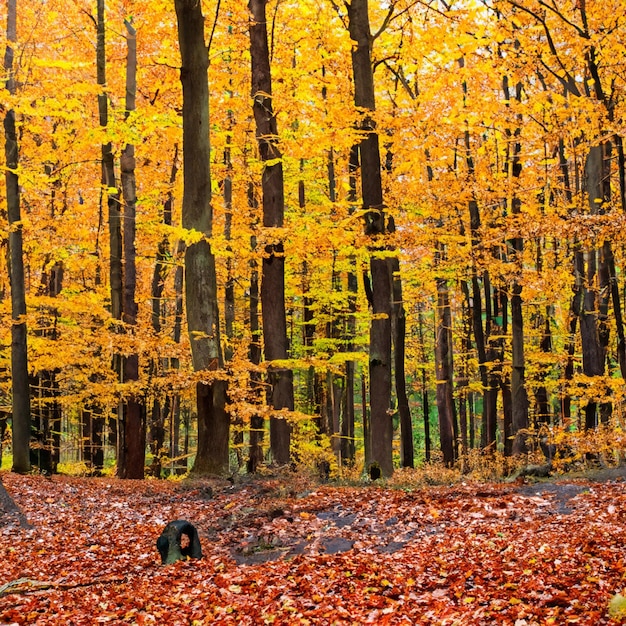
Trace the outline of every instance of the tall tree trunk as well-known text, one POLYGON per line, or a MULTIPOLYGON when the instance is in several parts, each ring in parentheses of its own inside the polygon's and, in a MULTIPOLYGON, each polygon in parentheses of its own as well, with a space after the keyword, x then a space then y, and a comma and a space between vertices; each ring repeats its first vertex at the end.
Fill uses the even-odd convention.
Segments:
MULTIPOLYGON (((174 320, 173 337, 175 344, 179 344, 182 337, 182 330, 184 310, 184 268, 182 264, 177 263, 174 278, 175 310, 174 320)), ((178 459, 181 452, 180 447, 181 407, 180 395, 176 393, 172 396, 170 416, 170 453, 169 455, 171 459, 178 459)), ((180 360, 176 357, 171 360, 171 369, 177 372, 180 368, 180 360)), ((184 254, 185 247, 183 242, 179 242, 177 250, 177 258, 181 258, 184 254)), ((185 453, 184 460, 184 465, 180 464, 180 473, 184 473, 188 466, 188 458, 185 453)))
POLYGON ((428 387, 427 374, 425 364, 426 363, 424 337, 424 318, 421 304, 418 310, 418 335, 422 358, 421 361, 422 365, 421 372, 422 402, 423 423, 424 433, 424 458, 427 464, 431 459, 432 443, 430 433, 430 406, 428 394, 428 387))
POLYGON ((439 421, 440 441, 444 464, 449 467, 453 465, 457 457, 456 435, 456 416, 453 395, 452 326, 452 320, 448 289, 446 281, 440 278, 437 282, 437 319, 435 349, 437 391, 437 402, 439 421))
MULTIPOLYGON (((526 439, 526 433, 529 425, 528 414, 528 398, 525 381, 524 326, 521 276, 523 267, 524 242, 522 237, 513 237, 510 243, 515 271, 511 286, 511 314, 512 356, 511 393, 512 453, 515 455, 527 452, 526 439)), ((519 138, 522 129, 518 126, 508 137, 515 140, 509 146, 509 153, 507 161, 507 171, 510 186, 517 185, 522 170, 521 153, 521 145, 519 138)), ((508 201, 511 213, 514 219, 521 214, 521 201, 517 195, 517 189, 513 188, 511 196, 508 201)), ((504 96, 509 103, 511 97, 507 77, 503 81, 504 96)), ((522 85, 518 83, 515 90, 515 99, 520 102, 522 95, 522 85)), ((510 441, 506 434, 505 441, 510 441)))
MULTIPOLYGON (((592 377, 604 377, 609 334, 608 323, 608 302, 610 295, 609 275, 604 248, 610 249, 610 243, 605 241, 602 246, 590 250, 585 254, 586 266, 586 278, 583 288, 583 307, 580 320, 584 375, 592 377)), ((610 201, 610 144, 606 142, 590 149, 585 166, 586 186, 591 215, 602 214, 605 210, 604 205, 610 201)), ((585 427, 594 428, 602 421, 606 421, 610 412, 610 405, 604 402, 598 415, 598 404, 595 398, 590 398, 585 409, 585 427)))
MULTIPOLYGON (((169 240, 166 234, 158 244, 151 286, 152 314, 152 327, 156 336, 161 335, 164 315, 164 307, 162 301, 165 284, 169 271, 171 253, 169 240)), ((153 401, 150 423, 149 444, 152 457, 150 472, 153 477, 160 478, 163 470, 162 461, 165 443, 165 425, 166 419, 175 405, 170 397, 164 400, 156 396, 153 401)), ((174 148, 170 178, 170 190, 163 206, 163 223, 169 227, 172 223, 172 214, 173 194, 171 189, 175 182, 178 170, 178 144, 174 148)), ((156 375, 169 365, 167 359, 152 358, 150 365, 151 374, 156 375)))
MULTIPOLYGON (((342 458, 350 464, 354 464, 356 455, 355 424, 355 400, 356 366, 355 361, 346 361, 345 368, 345 384, 344 407, 341 425, 342 441, 342 458)), ((350 267, 347 273, 347 281, 348 315, 346 323, 345 350, 352 353, 355 348, 357 300, 358 286, 355 255, 350 256, 350 267)), ((349 204, 351 214, 354 210, 357 199, 357 173, 359 166, 359 156, 358 147, 354 145, 350 149, 349 162, 349 190, 347 199, 349 204)), ((329 196, 333 203, 336 199, 336 189, 334 155, 332 149, 329 154, 328 166, 329 180, 329 196)), ((364 433, 367 417, 367 413, 363 413, 363 427, 364 433)), ((367 440, 367 446, 371 443, 367 440)))
MULTIPOLYGON (((402 281, 400 274, 400 262, 398 256, 388 259, 392 280, 392 319, 394 371, 395 388, 398 408, 401 438, 401 459, 402 467, 414 467, 413 427, 406 385, 405 357, 406 353, 406 318, 403 299, 402 281)), ((388 228, 391 233, 395 230, 393 219, 389 218, 388 228)))
MULTIPOLYGON (((570 382, 574 375, 574 365, 576 346, 576 334, 582 306, 582 283, 584 271, 584 264, 580 244, 575 240, 573 244, 573 251, 574 257, 572 266, 573 282, 568 321, 567 339, 565 345, 567 358, 563 373, 563 377, 566 382, 561 401, 560 413, 562 425, 568 426, 571 418, 571 407, 570 382)), ((564 192, 565 200, 568 206, 572 205, 573 194, 570 181, 569 167, 563 139, 560 139, 558 147, 561 182, 564 192)))
POLYGON ((212 231, 209 124, 208 53, 204 35, 204 20, 201 5, 197 0, 175 0, 181 56, 181 79, 183 95, 183 167, 184 181, 183 204, 183 227, 203 233, 203 239, 188 246, 185 255, 185 287, 188 329, 194 370, 209 372, 204 380, 197 384, 198 446, 193 472, 198 475, 227 473, 229 466, 229 416, 226 410, 226 381, 215 374, 224 366, 221 349, 215 260, 209 242, 212 231))
POLYGON ((379 140, 372 117, 369 113, 375 111, 375 101, 373 71, 371 60, 371 35, 367 0, 353 0, 348 6, 349 30, 352 41, 352 65, 355 96, 355 105, 364 111, 360 126, 364 136, 359 145, 363 209, 365 218, 365 233, 371 237, 370 269, 372 294, 371 307, 369 370, 370 374, 370 422, 371 454, 370 463, 379 465, 384 476, 390 476, 393 472, 392 445, 393 441, 393 424, 390 412, 391 394, 392 344, 391 340, 392 290, 389 264, 382 253, 384 242, 380 243, 387 231, 383 200, 379 140))
MULTIPOLYGON (((101 183, 103 191, 107 198, 109 229, 110 253, 110 282, 111 314, 114 319, 120 320, 122 315, 122 245, 120 199, 114 168, 114 160, 112 145, 109 141, 101 146, 102 172, 101 183)), ((98 94, 99 123, 102 128, 106 128, 108 124, 108 97, 104 90, 106 86, 106 58, 105 19, 105 0, 97 0, 97 83, 102 88, 102 92, 98 94)))
MULTIPOLYGON (((16 130, 15 110, 10 109, 5 112, 4 122, 6 167, 5 174, 7 213, 9 228, 9 254, 12 322, 11 329, 12 428, 13 446, 13 460, 12 471, 19 473, 26 473, 30 471, 30 447, 31 425, 27 343, 26 306, 23 253, 23 231, 21 219, 19 179, 17 174, 18 164, 18 144, 16 130)), ((6 86, 8 93, 15 94, 15 86, 13 62, 14 56, 13 44, 17 41, 17 0, 7 0, 7 38, 4 62, 4 67, 7 77, 6 86)))
MULTIPOLYGON (((109 234, 109 272, 111 317, 115 320, 122 320, 122 259, 123 255, 121 225, 120 196, 115 175, 114 158, 111 141, 101 145, 101 203, 106 197, 109 234)), ((108 124, 108 97, 106 93, 106 45, 105 0, 97 0, 97 19, 96 23, 97 39, 96 57, 97 83, 101 89, 97 99, 98 104, 99 124, 104 129, 108 124)), ((118 378, 121 379, 122 362, 120 354, 114 353, 112 360, 112 368, 118 378)), ((90 439, 93 454, 98 458, 104 454, 93 448, 103 441, 96 436, 90 439)), ((119 420, 112 429, 111 443, 117 445, 119 420)), ((97 413, 99 409, 92 408, 83 414, 89 418, 97 413)), ((119 332, 119 325, 115 325, 114 332, 119 332)), ((94 424, 90 420, 84 428, 94 424)))
MULTIPOLYGON (((253 367, 250 373, 250 388, 253 404, 260 405, 260 399, 262 387, 262 380, 257 369, 261 362, 261 349, 260 326, 259 303, 260 299, 259 288, 258 263, 253 259, 250 266, 249 303, 249 324, 251 341, 249 347, 249 360, 253 367)), ((249 457, 247 463, 247 468, 250 473, 256 472, 259 466, 263 461, 264 420, 262 415, 255 411, 250 418, 249 457)), ((256 240, 254 237, 251 245, 252 249, 256 249, 256 240)))
MULTIPOLYGON (((277 142, 278 135, 276 118, 273 111, 271 70, 267 32, 266 9, 267 0, 251 0, 248 4, 251 13, 250 40, 253 110, 260 158, 263 163, 262 185, 263 227, 270 229, 282 228, 284 217, 284 187, 282 158, 277 142)), ((288 345, 285 300, 285 264, 284 247, 282 241, 266 244, 262 262, 261 297, 265 359, 269 362, 268 371, 271 407, 278 413, 285 410, 290 413, 294 408, 293 374, 291 369, 275 363, 288 359, 288 345)), ((291 427, 285 414, 275 415, 270 418, 270 444, 274 462, 280 465, 289 464, 291 427)))
MULTIPOLYGON (((126 144, 120 158, 121 182, 124 201, 123 242, 124 267, 123 282, 123 317, 125 332, 133 333, 137 322, 137 304, 135 300, 136 282, 136 251, 135 247, 136 213, 135 149, 133 144, 126 144)), ((140 397, 134 392, 124 400, 121 413, 122 419, 119 429, 122 436, 118 438, 118 474, 119 478, 140 479, 144 478, 146 429, 146 412, 145 399, 140 397)), ((129 20, 125 20, 127 38, 126 116, 135 109, 137 55, 136 50, 136 31, 129 20)), ((139 357, 137 351, 123 357, 123 383, 132 383, 139 380, 139 357)))
MULTIPOLYGON (((31 462, 43 473, 48 474, 55 473, 60 459, 61 410, 58 401, 58 384, 56 380, 56 371, 52 370, 41 370, 32 377, 31 389, 32 393, 31 404, 32 435, 36 443, 31 451, 31 462)), ((57 261, 47 270, 51 262, 50 255, 46 255, 43 268, 39 294, 53 299, 57 297, 62 288, 63 264, 57 261)), ((58 337, 57 328, 58 312, 54 306, 42 306, 41 314, 42 320, 35 331, 36 335, 51 341, 56 341, 58 337)), ((52 192, 51 217, 55 218, 54 203, 54 188, 52 192)))

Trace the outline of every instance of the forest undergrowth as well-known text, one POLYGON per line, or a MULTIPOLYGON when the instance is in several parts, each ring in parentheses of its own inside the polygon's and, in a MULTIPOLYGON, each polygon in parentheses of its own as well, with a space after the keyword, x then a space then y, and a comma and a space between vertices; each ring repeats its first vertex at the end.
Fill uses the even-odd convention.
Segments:
POLYGON ((0 524, 0 624, 164 624, 168 625, 239 624, 510 624, 516 626, 552 624, 617 624, 623 621, 622 594, 626 589, 626 471, 619 466, 592 471, 584 466, 574 475, 558 475, 539 481, 521 476, 511 482, 483 482, 434 465, 425 471, 399 471, 386 483, 322 483, 301 473, 267 474, 253 478, 123 481, 113 478, 1 474, 2 482, 28 521, 28 526, 0 524), (162 566, 155 542, 168 521, 187 519, 198 529, 204 558, 162 566))

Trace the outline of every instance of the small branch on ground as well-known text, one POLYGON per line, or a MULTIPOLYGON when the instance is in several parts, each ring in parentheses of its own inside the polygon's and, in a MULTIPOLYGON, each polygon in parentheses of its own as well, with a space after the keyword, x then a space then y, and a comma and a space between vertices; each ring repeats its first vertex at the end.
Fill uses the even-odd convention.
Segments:
POLYGON ((26 578, 21 578, 11 581, 0 586, 0 597, 11 594, 25 594, 37 591, 52 589, 57 589, 66 590, 96 585, 116 584, 126 582, 126 576, 121 578, 99 579, 82 582, 71 583, 67 583, 47 581, 42 581, 26 578))

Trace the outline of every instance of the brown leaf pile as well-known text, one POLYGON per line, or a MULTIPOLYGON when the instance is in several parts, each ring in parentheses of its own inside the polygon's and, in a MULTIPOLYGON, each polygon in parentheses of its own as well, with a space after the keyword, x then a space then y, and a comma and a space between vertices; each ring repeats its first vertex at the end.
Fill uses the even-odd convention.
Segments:
POLYGON ((306 491, 277 481, 261 480, 245 484, 151 481, 3 475, 2 481, 33 527, 29 529, 12 525, 0 526, 0 624, 135 624, 182 625, 197 624, 414 624, 453 625, 509 624, 513 626, 616 623, 607 616, 610 598, 626 587, 626 485, 621 482, 597 483, 576 482, 539 485, 466 485, 410 491, 323 486, 306 491), (162 566, 154 543, 168 520, 189 519, 199 530, 204 558, 162 566))

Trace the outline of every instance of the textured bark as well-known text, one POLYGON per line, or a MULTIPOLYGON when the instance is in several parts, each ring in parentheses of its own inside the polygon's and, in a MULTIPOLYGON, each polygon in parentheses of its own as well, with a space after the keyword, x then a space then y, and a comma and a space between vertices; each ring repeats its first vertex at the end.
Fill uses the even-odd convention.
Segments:
POLYGON ((353 0, 347 7, 348 11, 350 36, 353 41, 352 52, 352 65, 355 96, 355 105, 365 111, 360 123, 360 128, 365 134, 359 145, 362 197, 365 220, 365 232, 373 239, 370 264, 372 317, 370 325, 370 352, 369 356, 370 388, 370 435, 371 446, 369 464, 377 464, 385 477, 393 473, 392 449, 393 429, 392 418, 390 413, 391 395, 392 344, 391 340, 392 290, 390 268, 386 258, 376 252, 380 246, 379 239, 386 234, 386 219, 384 213, 379 140, 372 117, 366 112, 375 110, 374 80, 371 59, 371 36, 367 0, 353 0))
POLYGON ((444 464, 449 467, 453 465, 457 456, 455 432, 455 425, 456 419, 453 395, 452 329, 452 322, 448 288, 444 279, 437 279, 437 286, 438 299, 437 304, 437 322, 435 348, 437 403, 439 419, 440 441, 444 464))
MULTIPOLYGON (((261 355, 259 301, 260 301, 258 273, 258 264, 254 259, 251 263, 250 273, 249 324, 251 340, 249 347, 249 358, 252 365, 258 366, 261 362, 261 355)), ((252 473, 256 472, 259 466, 263 462, 264 418, 255 412, 250 419, 249 456, 247 463, 247 470, 252 473)), ((252 370, 250 376, 251 399, 254 404, 260 404, 260 398, 262 391, 262 382, 258 371, 252 370)), ((253 250, 257 247, 254 238, 250 245, 253 250)), ((249 200, 252 204, 252 194, 249 200)))
MULTIPOLYGON (((422 374, 421 378, 422 388, 422 407, 424 434, 424 456, 426 463, 430 462, 432 445, 430 433, 430 407, 428 393, 428 385, 426 368, 422 367, 422 374)), ((424 352, 424 323, 422 307, 420 306, 418 310, 418 330, 419 344, 424 352)), ((427 362, 422 351, 422 363, 427 362)))
MULTIPOLYGON (((137 304, 135 300, 136 284, 136 250, 135 246, 136 220, 135 146, 127 143, 120 158, 124 216, 123 225, 123 298, 122 307, 125 332, 133 333, 137 322, 137 304)), ((118 441, 118 474, 119 478, 140 479, 144 477, 146 433, 146 414, 145 399, 134 393, 126 398, 122 407, 118 441)), ((135 109, 136 78, 137 57, 136 52, 136 32, 129 21, 126 21, 127 39, 126 115, 135 109)), ((139 358, 137 352, 123 357, 122 382, 133 382, 139 380, 139 358)))
MULTIPOLYGON (((163 324, 164 310, 162 299, 166 280, 169 270, 171 253, 169 240, 166 235, 158 244, 151 286, 152 314, 152 326, 156 335, 160 335, 163 324)), ((165 425, 167 416, 171 414, 171 406, 176 406, 177 402, 169 397, 163 402, 158 398, 154 400, 151 412, 149 428, 149 443, 153 461, 150 468, 151 475, 157 478, 161 477, 162 469, 162 458, 164 451, 166 430, 165 425)), ((170 190, 163 206, 163 224, 172 225, 172 211, 173 195, 170 190)), ((178 154, 178 146, 175 144, 169 183, 173 188, 178 170, 177 162, 178 154)), ((155 375, 163 368, 168 367, 168 359, 153 359, 150 364, 151 371, 155 375)))
MULTIPOLYGON (((101 163, 102 167, 101 182, 103 192, 107 199, 109 232, 110 258, 109 272, 111 305, 111 314, 114 319, 119 320, 122 314, 122 242, 120 201, 114 167, 114 159, 111 142, 101 145, 101 163)), ((105 8, 105 0, 97 0, 97 83, 103 90, 98 96, 99 123, 102 128, 106 127, 108 123, 108 99, 104 90, 106 86, 105 8)))
MULTIPOLYGON (((608 269, 602 247, 590 249, 584 256, 586 267, 586 274, 583 286, 583 304, 580 319, 580 324, 583 360, 583 373, 590 377, 600 377, 604 375, 609 334, 607 319, 608 315, 609 283, 608 269)), ((604 204, 610 200, 610 148, 608 143, 590 148, 585 165, 586 188, 591 215, 604 213, 604 204)), ((585 427, 594 429, 601 421, 607 420, 607 412, 611 410, 608 405, 601 406, 599 415, 597 402, 591 398, 585 408, 585 427)), ((610 250, 610 243, 604 243, 610 250)))
MULTIPOLYGON (((262 188, 263 226, 269 229, 282 227, 284 216, 284 187, 282 157, 277 143, 278 131, 272 103, 272 84, 266 20, 266 0, 250 0, 248 6, 251 12, 250 35, 253 110, 260 158, 263 163, 262 188)), ((269 391, 269 403, 274 410, 279 412, 284 409, 291 412, 294 407, 293 376, 292 370, 282 365, 271 364, 276 361, 282 361, 288 358, 288 345, 285 302, 285 259, 283 242, 277 241, 265 246, 262 264, 261 296, 264 348, 265 359, 270 363, 268 367, 269 391)), ((273 416, 270 420, 270 444, 274 462, 280 465, 289 463, 291 427, 285 417, 273 416)))
MULTIPOLYGON (((218 370, 223 366, 220 339, 217 285, 214 255, 208 242, 212 229, 209 126, 208 52, 204 37, 204 20, 201 5, 197 0, 175 0, 181 56, 181 80, 183 95, 183 166, 184 186, 182 211, 184 228, 198 231, 204 235, 203 240, 188 246, 185 255, 185 288, 188 328, 191 346, 193 367, 195 371, 218 370)), ((211 375, 205 383, 199 383, 197 389, 198 432, 198 451, 193 471, 197 474, 222 474, 229 470, 229 417, 224 407, 226 396, 223 382, 211 375)))
MULTIPOLYGON (((515 264, 515 273, 510 287, 511 295, 511 315, 512 357, 511 390, 511 434, 505 433, 505 443, 513 437, 511 453, 516 454, 522 454, 527 451, 526 438, 526 433, 529 426, 528 411, 528 398, 525 382, 525 348, 523 308, 521 277, 523 265, 524 241, 522 237, 515 237, 510 241, 511 253, 511 262, 515 264)), ((521 144, 518 139, 521 130, 518 126, 512 134, 515 140, 510 147, 510 153, 507 162, 507 170, 511 186, 516 185, 522 171, 521 152, 521 144)), ((517 197, 515 186, 511 195, 510 208, 511 216, 518 216, 521 212, 521 200, 517 197)), ((504 96, 508 102, 512 97, 506 76, 503 82, 504 96)), ((521 101, 522 91, 522 85, 517 83, 514 96, 517 101, 521 101)))
MULTIPOLYGON (((31 407, 32 435, 36 442, 31 451, 31 464, 35 465, 43 473, 50 474, 56 472, 60 457, 61 417, 61 408, 57 400, 59 393, 59 387, 56 378, 56 370, 39 370, 32 378, 31 391, 31 407)), ((50 255, 46 255, 42 273, 39 295, 43 295, 52 299, 57 297, 62 288, 63 274, 63 263, 57 262, 47 269, 51 261, 50 255)), ((34 331, 37 336, 46 338, 51 341, 55 341, 58 337, 57 328, 58 312, 53 305, 45 308, 48 319, 34 331)), ((54 187, 51 196, 51 217, 54 217, 55 210, 54 203, 54 187)))
MULTIPOLYGON (((18 143, 17 139, 15 113, 12 108, 5 112, 4 123, 6 170, 5 174, 7 215, 9 226, 9 277, 11 289, 11 356, 13 472, 26 473, 30 471, 30 438, 31 434, 30 391, 28 372, 26 309, 23 251, 23 233, 21 221, 20 192, 17 170, 18 166, 18 143)), ((7 76, 6 87, 9 93, 15 93, 15 84, 12 72, 14 53, 12 45, 17 39, 17 7, 16 0, 7 0, 7 39, 5 52, 4 67, 7 76)))
MULTIPOLYGON (((394 375, 396 396, 398 405, 401 439, 401 459, 402 467, 414 467, 414 454, 412 422, 406 385, 405 360, 406 348, 406 320, 403 299, 402 281, 400 275, 400 262, 398 256, 388 259, 392 280, 392 303, 393 322, 392 326, 393 340, 394 375)), ((393 220, 389 219, 389 230, 393 230, 393 220)))
MULTIPOLYGON (((356 364, 352 361, 347 361, 345 365, 345 385, 344 404, 341 425, 341 457, 350 464, 355 463, 356 453, 355 426, 355 400, 356 364)), ((350 259, 350 267, 347 273, 348 313, 345 335, 345 349, 349 352, 354 351, 355 347, 358 282, 356 268, 356 259, 353 254, 350 259)), ((349 159, 349 184, 348 201, 353 208, 356 201, 357 195, 356 189, 357 185, 356 175, 359 165, 359 158, 358 147, 352 146, 349 159)), ((328 167, 329 179, 329 195, 332 202, 336 201, 336 184, 334 170, 334 157, 331 150, 328 167)), ((363 419, 365 425, 366 417, 364 412, 363 419)))
MULTIPOLYGON (((114 320, 121 320, 122 312, 122 258, 123 254, 122 243, 120 199, 115 172, 112 143, 101 144, 101 187, 100 204, 106 197, 107 215, 109 234, 109 282, 111 315, 114 320)), ((97 99, 100 126, 105 129, 108 124, 108 98, 106 92, 106 69, 105 0, 97 0, 97 17, 96 26, 97 36, 96 57, 97 83, 101 89, 97 99)), ((94 447, 103 443, 102 437, 96 434, 89 440, 92 456, 98 459, 103 458, 103 452, 94 447)), ((121 379, 123 366, 120 355, 113 353, 112 368, 117 377, 121 379)), ((100 407, 89 407, 83 414, 86 419, 99 412, 100 407)), ((117 428, 114 427, 110 442, 117 447, 118 435, 117 428)), ((90 421, 84 424, 84 429, 99 425, 90 421)))

